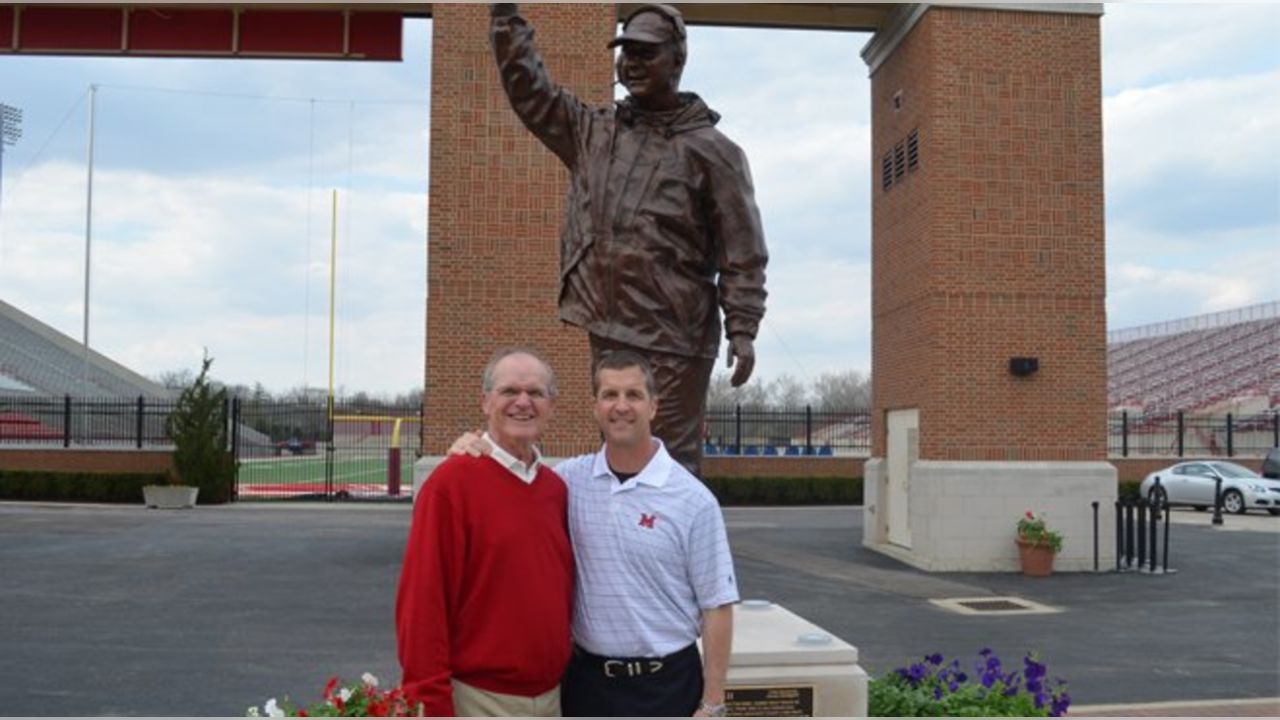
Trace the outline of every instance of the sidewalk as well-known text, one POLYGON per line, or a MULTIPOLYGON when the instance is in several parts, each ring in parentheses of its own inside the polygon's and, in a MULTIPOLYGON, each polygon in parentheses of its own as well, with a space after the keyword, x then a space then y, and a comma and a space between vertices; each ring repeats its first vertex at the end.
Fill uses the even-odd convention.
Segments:
POLYGON ((1265 698, 1266 699, 1175 702, 1120 705, 1087 705, 1071 707, 1068 714, 1073 717, 1280 717, 1280 698, 1265 698))

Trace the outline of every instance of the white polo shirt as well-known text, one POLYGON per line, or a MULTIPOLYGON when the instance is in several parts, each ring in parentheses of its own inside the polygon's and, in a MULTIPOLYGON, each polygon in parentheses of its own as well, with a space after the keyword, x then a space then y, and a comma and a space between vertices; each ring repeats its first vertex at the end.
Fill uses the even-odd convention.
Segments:
POLYGON ((554 468, 569 487, 569 524, 576 565, 573 637, 588 652, 609 657, 655 657, 671 654, 691 644, 700 636, 701 611, 739 601, 739 596, 722 513, 714 496, 701 482, 671 458, 659 439, 656 453, 640 474, 621 484, 609 469, 603 450, 564 461, 554 468))

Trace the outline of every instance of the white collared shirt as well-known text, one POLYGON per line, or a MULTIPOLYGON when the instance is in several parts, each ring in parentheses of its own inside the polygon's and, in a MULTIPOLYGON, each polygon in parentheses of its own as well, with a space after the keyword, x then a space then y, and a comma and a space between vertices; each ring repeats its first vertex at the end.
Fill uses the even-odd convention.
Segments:
POLYGON ((490 457, 518 478, 527 484, 531 484, 536 478, 541 461, 541 456, 537 448, 533 448, 534 458, 531 463, 526 464, 501 447, 487 431, 482 435, 482 439, 488 442, 492 449, 490 457))
POLYGON ((722 513, 715 498, 702 482, 673 460, 659 440, 655 439, 657 451, 640 473, 622 484, 608 467, 604 450, 564 461, 554 468, 569 487, 569 522, 576 566, 573 639, 591 653, 614 657, 654 657, 668 655, 694 642, 700 633, 702 611, 738 601, 738 593, 722 513))

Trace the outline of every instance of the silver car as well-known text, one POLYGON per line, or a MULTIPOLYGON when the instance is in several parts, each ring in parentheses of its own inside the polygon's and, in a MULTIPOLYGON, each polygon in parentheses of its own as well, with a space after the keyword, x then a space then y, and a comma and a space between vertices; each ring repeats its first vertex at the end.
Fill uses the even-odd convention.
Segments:
POLYGON ((1266 510, 1273 515, 1280 515, 1280 481, 1262 478, 1258 473, 1234 463, 1221 461, 1191 461, 1177 464, 1149 474, 1140 485, 1140 495, 1153 502, 1158 501, 1170 505, 1190 505, 1201 511, 1213 507, 1216 481, 1221 478, 1223 512, 1242 514, 1251 509, 1266 510), (1155 485, 1156 477, 1161 481, 1158 489, 1155 485))

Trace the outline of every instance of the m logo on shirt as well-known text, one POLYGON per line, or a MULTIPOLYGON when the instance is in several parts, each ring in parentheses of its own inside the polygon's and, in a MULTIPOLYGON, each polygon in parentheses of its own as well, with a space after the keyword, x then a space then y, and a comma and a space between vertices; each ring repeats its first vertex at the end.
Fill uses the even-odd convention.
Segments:
POLYGON ((644 513, 641 513, 639 522, 639 526, 654 530, 654 525, 657 518, 656 514, 652 515, 644 513))

